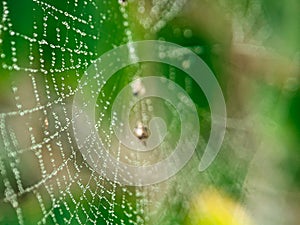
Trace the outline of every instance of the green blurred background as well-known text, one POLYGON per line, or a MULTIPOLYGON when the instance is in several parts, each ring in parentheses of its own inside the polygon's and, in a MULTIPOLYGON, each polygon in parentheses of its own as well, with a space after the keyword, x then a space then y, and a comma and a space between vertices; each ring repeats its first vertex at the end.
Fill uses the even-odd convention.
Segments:
MULTIPOLYGON (((75 0, 62 1, 54 0, 13 0, 5 1, 0 2, 0 189, 0 224, 189 224, 193 225, 246 224, 298 224, 300 207, 300 92, 299 88, 300 38, 300 0, 277 1, 263 0, 174 0, 125 0, 121 1, 75 0), (72 99, 80 79, 89 65, 107 51, 127 42, 150 39, 169 41, 191 49, 204 60, 214 73, 223 91, 227 106, 228 124, 222 150, 211 166, 205 172, 199 172, 197 168, 210 130, 210 111, 204 95, 197 85, 182 72, 170 66, 153 64, 133 65, 118 72, 107 83, 98 101, 98 112, 103 111, 105 101, 112 102, 119 90, 137 76, 147 76, 154 72, 173 80, 185 89, 197 105, 201 126, 201 138, 194 157, 180 173, 163 183, 145 187, 123 187, 100 176, 86 164, 75 143, 70 124, 72 99)), ((109 124, 110 106, 100 115, 108 120, 99 131, 104 137, 109 124)))

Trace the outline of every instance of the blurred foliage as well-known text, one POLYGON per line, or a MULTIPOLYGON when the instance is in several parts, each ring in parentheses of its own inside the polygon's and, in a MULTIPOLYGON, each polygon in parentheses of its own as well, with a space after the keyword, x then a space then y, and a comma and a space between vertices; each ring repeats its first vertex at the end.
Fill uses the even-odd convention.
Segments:
MULTIPOLYGON (((287 198, 299 203, 300 183, 300 117, 299 63, 300 59, 300 0, 275 1, 267 0, 221 0, 217 1, 197 0, 187 1, 182 9, 169 19, 163 19, 166 25, 156 31, 143 27, 140 21, 150 16, 149 8, 158 1, 146 1, 145 12, 142 16, 137 9, 140 1, 78 1, 65 1, 53 0, 33 1, 1 0, 0 12, 3 12, 3 2, 9 9, 9 20, 2 24, 0 36, 0 53, 6 56, 1 58, 0 77, 0 112, 14 111, 18 109, 12 96, 12 87, 22 85, 23 72, 15 69, 14 57, 19 67, 25 68, 34 67, 44 72, 33 77, 39 77, 49 85, 50 98, 43 98, 44 103, 58 98, 75 90, 79 80, 90 63, 109 50, 126 42, 148 39, 159 39, 179 44, 192 50, 204 60, 215 74, 224 92, 228 109, 229 124, 233 124, 227 131, 223 147, 216 160, 206 172, 200 174, 196 169, 210 130, 210 111, 204 95, 195 82, 191 81, 188 92, 197 104, 201 127, 201 142, 197 149, 197 154, 183 170, 170 181, 171 185, 162 199, 151 199, 163 202, 148 219, 153 224, 196 224, 203 225, 248 224, 233 216, 236 209, 243 211, 252 210, 247 201, 251 191, 246 182, 253 164, 252 160, 260 151, 265 150, 271 165, 264 171, 262 166, 261 172, 267 179, 277 173, 267 171, 280 168, 278 176, 283 187, 275 190, 278 195, 293 195, 287 198), (57 18, 53 17, 50 9, 39 7, 39 3, 47 3, 72 15, 90 22, 88 26, 70 18, 65 14, 57 13, 57 18), (31 47, 24 39, 10 31, 35 39, 31 47), (274 144, 280 150, 263 149, 270 143, 274 144), (83 54, 75 54, 68 50, 78 49, 78 45, 83 54), (126 20, 122 11, 123 4, 128 13, 126 20), (71 24, 73 29, 67 28, 63 21, 71 24), (79 29, 88 35, 83 35, 75 30, 79 29), (59 30, 61 38, 56 38, 57 30, 59 30), (12 52, 12 41, 17 50, 12 52), (49 43, 60 47, 53 49, 49 43), (31 63, 28 56, 35 57, 31 63), (93 3, 85 6, 86 2, 93 3), (127 21, 129 26, 123 25, 127 21), (42 41, 48 44, 37 43, 42 41)), ((46 224, 64 224, 66 217, 70 218, 71 224, 89 223, 86 218, 86 213, 100 224, 104 224, 111 215, 104 197, 95 203, 92 196, 82 195, 82 188, 75 189, 71 191, 73 196, 63 196, 65 202, 53 209, 54 216, 50 217, 46 224), (71 218, 75 211, 78 218, 71 218), (73 202, 81 202, 80 208, 73 202), (50 218, 56 218, 56 223, 50 218)), ((105 87, 103 99, 114 89, 113 97, 128 83, 140 69, 140 65, 135 65, 118 72, 105 87)), ((25 224, 36 224, 43 214, 32 192, 20 198, 25 224)), ((132 207, 124 210, 119 206, 123 196, 116 194, 114 216, 109 222, 116 224, 129 224, 129 220, 136 221, 135 216, 129 218, 128 213, 135 211, 137 199, 131 196, 126 196, 132 207)), ((3 201, 5 194, 5 180, 0 177, 0 224, 18 224, 18 219, 14 207, 3 201)), ((186 75, 182 76, 183 72, 169 66, 155 66, 154 71, 176 81, 181 87, 186 87, 186 75)), ((13 171, 9 170, 11 161, 4 149, 4 138, 1 133, 0 144, 0 153, 8 172, 6 176, 14 190, 18 190, 13 171)), ((269 208, 273 204, 262 199, 258 204, 265 204, 269 208)), ((299 219, 298 215, 291 213, 294 220, 299 219)), ((255 224, 256 218, 252 218, 249 224, 255 224)), ((4 13, 0 13, 0 18, 3 22, 4 13)), ((291 204, 288 208, 300 209, 291 204)), ((273 180, 267 185, 273 186, 273 180)), ((130 187, 133 193, 138 191, 130 187)))

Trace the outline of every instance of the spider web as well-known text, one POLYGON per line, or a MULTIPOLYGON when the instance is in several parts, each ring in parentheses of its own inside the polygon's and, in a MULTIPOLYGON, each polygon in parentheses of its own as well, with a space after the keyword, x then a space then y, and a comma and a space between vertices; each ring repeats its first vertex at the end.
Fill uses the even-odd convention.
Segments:
MULTIPOLYGON (((168 188, 166 184, 142 188, 119 186, 116 181, 109 181, 95 172, 83 159, 72 136, 71 119, 71 110, 72 98, 76 92, 78 82, 87 67, 105 51, 134 39, 127 20, 128 16, 124 2, 105 1, 97 2, 93 0, 81 1, 58 1, 34 0, 21 2, 13 1, 2 1, 0 6, 1 14, 0 33, 2 86, 0 120, 0 196, 1 219, 4 223, 35 224, 143 224, 150 220, 151 213, 155 214, 155 209, 162 208, 162 201, 157 201, 168 188), (150 199, 156 199, 155 203, 150 199)), ((142 19, 139 24, 153 33, 158 31, 179 12, 185 1, 153 1, 150 9, 152 17, 142 19)), ((103 93, 99 103, 101 109, 113 97, 114 91, 103 93)), ((140 0, 137 10, 142 14, 146 3, 140 0)), ((105 114, 99 116, 99 127, 101 127, 101 119, 105 119, 105 114)), ((108 136, 106 142, 110 147, 110 140, 108 136)), ((117 155, 121 147, 116 147, 117 155)), ((105 130, 98 129, 106 135, 105 130)))
MULTIPOLYGON (((134 41, 148 39, 159 39, 182 43, 204 58, 214 58, 215 53, 223 59, 217 59, 222 66, 227 54, 218 53, 219 43, 206 43, 199 32, 194 36, 188 24, 197 20, 196 13, 200 14, 200 23, 195 22, 200 31, 214 34, 222 26, 213 26, 219 23, 219 11, 214 11, 214 3, 208 1, 164 0, 113 0, 64 0, 2 0, 0 4, 0 171, 0 224, 7 224, 185 224, 191 208, 190 204, 199 193, 211 185, 230 194, 247 206, 247 195, 252 189, 254 200, 250 205, 254 216, 260 215, 259 210, 264 206, 274 210, 274 205, 280 205, 278 201, 274 202, 274 194, 261 190, 262 197, 268 196, 270 200, 267 204, 256 200, 257 187, 255 177, 260 173, 261 165, 257 165, 258 172, 247 177, 249 162, 253 156, 252 150, 257 148, 257 136, 263 135, 268 126, 260 122, 267 118, 257 118, 228 119, 227 133, 221 154, 207 172, 199 173, 197 169, 199 162, 196 154, 180 172, 170 179, 162 183, 144 187, 132 187, 120 185, 117 180, 109 180, 95 172, 80 153, 73 135, 72 122, 72 104, 74 95, 79 92, 78 83, 88 67, 104 53, 118 46, 134 41), (260 124, 265 130, 259 133, 252 124, 260 124), (243 183, 245 179, 252 180, 252 186, 243 183), (200 12, 191 10, 195 6, 199 7, 200 12), (200 42, 203 46, 189 46, 200 42), (171 21, 178 15, 177 21, 171 21)), ((196 100, 201 127, 201 136, 197 150, 205 146, 205 132, 210 130, 210 113, 206 109, 205 100, 200 95, 191 79, 180 80, 179 71, 170 66, 161 66, 156 72, 157 65, 153 64, 133 65, 120 71, 105 84, 104 90, 100 92, 96 107, 96 128, 105 146, 115 158, 134 165, 139 163, 150 164, 169 155, 174 145, 173 139, 166 139, 163 149, 156 154, 148 154, 146 158, 139 159, 127 149, 112 135, 113 129, 109 118, 112 102, 122 87, 136 78, 154 73, 180 83, 183 88, 196 100)), ((270 28, 266 22, 258 1, 241 1, 241 9, 232 9, 232 1, 221 1, 216 1, 232 16, 233 42, 238 43, 246 42, 260 44, 268 40, 271 35, 270 28)), ((162 103, 147 99, 132 109, 132 120, 149 122, 152 110, 162 103)), ((285 218, 287 213, 278 207, 276 213, 272 211, 269 216, 261 215, 261 221, 273 223, 275 213, 278 218, 285 218)), ((179 121, 173 115, 174 109, 166 107, 170 127, 178 127, 179 121)), ((220 43, 227 42, 225 28, 220 31, 220 43)), ((278 172, 274 177, 267 185, 277 186, 278 172)), ((224 72, 232 67, 225 65, 224 72)), ((270 102, 270 111, 274 108, 270 102)), ((197 207, 195 214, 200 214, 197 207)), ((87 144, 92 140, 86 139, 87 144)))

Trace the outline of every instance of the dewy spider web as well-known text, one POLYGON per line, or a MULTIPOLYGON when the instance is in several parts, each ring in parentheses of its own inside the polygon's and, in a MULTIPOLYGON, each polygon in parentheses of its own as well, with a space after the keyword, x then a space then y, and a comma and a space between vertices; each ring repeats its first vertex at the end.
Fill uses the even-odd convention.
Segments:
MULTIPOLYGON (((120 3, 108 1, 100 3, 92 0, 62 3, 58 1, 33 0, 21 2, 11 1, 2 1, 1 6, 0 40, 1 54, 1 75, 9 81, 9 85, 3 88, 3 104, 7 107, 1 107, 0 122, 0 202, 1 214, 0 219, 11 224, 17 223, 22 224, 145 224, 154 211, 163 203, 156 200, 155 204, 150 203, 155 195, 162 196, 166 189, 156 185, 146 188, 123 187, 102 177, 90 168, 76 148, 76 144, 72 136, 70 113, 72 97, 76 91, 77 81, 91 62, 102 53, 123 42, 133 41, 127 19, 128 15, 120 3), (111 30, 116 20, 124 22, 111 30), (10 100, 5 100, 5 96, 10 96, 10 100), (10 87, 11 93, 6 92, 10 87)), ((152 9, 153 20, 141 20, 141 25, 155 33, 160 29, 180 10, 185 1, 154 1, 152 9), (162 12, 165 17, 159 17, 162 12)), ((117 85, 113 85, 110 93, 102 93, 99 102, 99 108, 108 107, 117 85)), ((105 114, 101 114, 99 117, 98 130, 103 133, 105 142, 110 146, 109 127, 105 130, 99 129, 105 114)), ((142 12, 144 2, 140 1, 138 10, 142 12)), ((117 147, 116 156, 120 151, 120 147, 117 147)), ((115 83, 122 82, 122 79, 117 79, 115 83)))
MULTIPOLYGON (((0 3, 0 162, 0 224, 180 224, 184 224, 190 209, 190 204, 199 193, 211 185, 225 189, 238 199, 243 197, 244 191, 243 182, 247 172, 247 164, 251 158, 252 147, 240 143, 248 143, 252 135, 247 129, 241 128, 245 121, 232 119, 230 127, 232 136, 228 135, 224 147, 227 151, 213 168, 205 173, 199 173, 197 169, 199 162, 196 155, 177 175, 162 183, 145 187, 131 187, 120 185, 116 180, 108 180, 94 171, 79 151, 73 134, 71 109, 74 95, 79 92, 78 83, 88 67, 107 51, 126 43, 146 39, 157 39, 161 37, 189 45, 197 43, 206 43, 198 39, 194 41, 193 32, 180 20, 173 23, 172 19, 181 12, 183 5, 187 2, 188 10, 194 7, 195 2, 199 3, 202 13, 199 18, 205 21, 195 21, 198 27, 208 29, 204 36, 213 34, 221 28, 220 43, 227 42, 219 19, 210 31, 206 21, 214 23, 216 17, 220 16, 209 1, 163 0, 120 1, 82 0, 63 1, 57 0, 5 0, 0 3)), ((181 79, 175 67, 161 65, 157 71, 157 64, 138 64, 121 70, 107 82, 107 86, 99 95, 96 107, 96 128, 103 142, 115 158, 133 164, 149 164, 168 157, 178 135, 172 132, 173 136, 165 142, 162 151, 151 153, 141 159, 120 144, 113 133, 109 118, 112 102, 122 87, 137 77, 160 75, 180 84, 187 92, 198 100, 201 129, 210 131, 210 116, 200 92, 194 91, 195 84, 188 78, 181 79)), ((263 20, 256 0, 252 0, 252 9, 248 16, 240 15, 237 23, 233 23, 234 40, 243 40, 259 19, 259 25, 263 20), (242 19, 247 25, 245 31, 239 26, 242 19)), ((132 120, 147 123, 152 112, 162 104, 155 99, 148 99, 133 107, 132 120)), ((162 110, 168 120, 168 129, 177 129, 179 122, 175 110, 167 105, 162 110)), ((193 50, 198 54, 213 56, 210 51, 222 50, 215 46, 194 46, 193 50)), ((205 141, 200 136, 199 149, 205 146, 205 141)), ((265 36, 265 25, 256 36, 265 36)), ((188 11, 190 21, 198 18, 188 11)), ((189 66, 190 61, 184 61, 185 66, 189 66)), ((246 121, 252 126, 256 121, 246 121)), ((270 209, 275 205, 272 200, 270 209)), ((228 1, 216 1, 224 4, 228 1)), ((284 217, 278 212, 277 217, 284 217)), ((194 213, 198 215, 198 207, 194 213)))

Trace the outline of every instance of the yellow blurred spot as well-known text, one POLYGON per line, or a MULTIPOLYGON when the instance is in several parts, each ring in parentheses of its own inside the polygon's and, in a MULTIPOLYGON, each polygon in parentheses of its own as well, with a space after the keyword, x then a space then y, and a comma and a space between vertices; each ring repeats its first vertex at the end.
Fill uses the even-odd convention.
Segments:
POLYGON ((214 189, 210 189, 203 192, 192 200, 190 209, 188 225, 253 225, 249 217, 246 212, 241 205, 234 201, 230 198, 221 193, 214 189))

